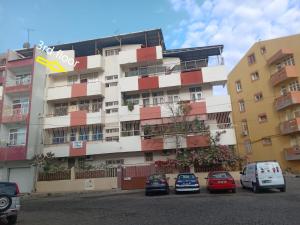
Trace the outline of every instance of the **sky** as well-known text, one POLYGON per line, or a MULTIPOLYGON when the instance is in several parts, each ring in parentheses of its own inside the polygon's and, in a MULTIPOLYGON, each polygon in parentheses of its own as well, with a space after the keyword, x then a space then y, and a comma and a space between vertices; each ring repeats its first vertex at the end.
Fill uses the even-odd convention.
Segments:
POLYGON ((300 33, 300 0, 153 0, 149 1, 133 0, 120 1, 114 0, 58 0, 0 0, 0 22, 1 26, 0 41, 0 52, 4 52, 8 49, 20 49, 27 40, 27 28, 34 29, 30 33, 30 41, 31 45, 38 44, 40 39, 49 45, 71 42, 145 30, 155 28, 162 28, 165 42, 167 48, 192 47, 219 44, 225 45, 223 54, 227 67, 232 68, 252 45, 255 41, 300 33))

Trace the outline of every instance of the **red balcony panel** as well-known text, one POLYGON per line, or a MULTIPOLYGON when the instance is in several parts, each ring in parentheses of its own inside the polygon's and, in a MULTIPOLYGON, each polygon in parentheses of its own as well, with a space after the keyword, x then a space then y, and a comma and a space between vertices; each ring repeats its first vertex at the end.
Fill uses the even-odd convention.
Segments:
POLYGON ((9 61, 8 61, 6 65, 8 69, 15 68, 30 66, 32 66, 34 61, 33 62, 33 58, 28 58, 24 59, 20 59, 9 61))
POLYGON ((297 74, 296 67, 294 66, 285 66, 285 67, 281 69, 277 72, 272 75, 270 79, 272 85, 274 86, 280 83, 289 79, 298 77, 297 74))
POLYGON ((26 160, 26 146, 11 146, 7 147, 0 147, 0 160, 3 161, 7 161, 22 160, 26 160))
POLYGON ((155 151, 159 150, 159 151, 163 150, 163 144, 164 146, 163 138, 155 138, 151 139, 145 139, 141 140, 141 147, 142 151, 155 151))
POLYGON ((194 136, 187 136, 186 143, 187 141, 187 147, 189 148, 200 147, 204 147, 209 146, 209 137, 205 135, 196 135, 194 136))
POLYGON ((297 118, 290 120, 282 122, 281 124, 280 122, 280 128, 281 134, 288 134, 300 131, 300 118, 297 118))
POLYGON ((188 114, 188 115, 192 116, 190 115, 197 115, 206 114, 206 104, 203 100, 203 102, 193 102, 188 104, 191 106, 191 109, 188 114))
POLYGON ((155 89, 159 88, 159 80, 157 76, 153 77, 149 77, 139 78, 138 81, 139 90, 142 90, 155 89))
POLYGON ((137 58, 137 62, 154 61, 157 59, 156 48, 157 47, 148 47, 146 48, 141 48, 136 50, 137 58))
POLYGON ((80 63, 77 63, 74 69, 75 71, 79 71, 86 70, 87 68, 87 56, 82 56, 84 57, 77 57, 75 58, 75 62, 77 61, 80 63))
POLYGON ((181 76, 181 84, 184 85, 185 85, 202 84, 203 82, 202 71, 200 70, 195 71, 183 72, 179 75, 181 76))
POLYGON ((294 147, 285 148, 284 151, 286 160, 300 160, 300 146, 292 146, 294 147))
POLYGON ((275 99, 275 109, 278 111, 292 105, 300 104, 300 91, 292 91, 294 92, 290 92, 285 95, 279 97, 275 99))
POLYGON ((140 108, 140 118, 141 120, 154 119, 161 118, 161 110, 160 106, 155 106, 153 107, 148 107, 140 108))
POLYGON ((86 141, 83 141, 82 146, 82 148, 73 148, 73 144, 71 141, 69 151, 69 156, 85 156, 86 154, 86 141))
POLYGON ((14 115, 2 115, 2 123, 13 123, 26 121, 27 123, 29 119, 29 114, 16 114, 14 115))
POLYGON ((72 98, 77 97, 87 96, 87 83, 79 83, 77 84, 73 84, 72 87, 71 92, 71 96, 72 98))
POLYGON ((0 84, 3 84, 4 82, 4 77, 2 76, 0 76, 0 84))
POLYGON ((75 126, 86 125, 87 123, 87 112, 85 111, 73 111, 75 112, 70 112, 70 126, 75 126))
POLYGON ((5 86, 5 93, 12 93, 23 92, 27 92, 31 90, 31 84, 26 84, 28 85, 23 85, 9 86, 5 86))
POLYGON ((293 51, 291 49, 285 48, 283 48, 278 51, 272 56, 267 60, 267 64, 270 65, 275 63, 282 59, 284 57, 290 56, 293 55, 293 51))

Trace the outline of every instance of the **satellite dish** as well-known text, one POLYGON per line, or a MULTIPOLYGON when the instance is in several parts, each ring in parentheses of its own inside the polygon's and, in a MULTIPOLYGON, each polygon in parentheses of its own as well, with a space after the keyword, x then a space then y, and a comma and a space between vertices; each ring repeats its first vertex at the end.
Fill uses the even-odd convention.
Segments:
POLYGON ((25 42, 23 45, 23 48, 30 48, 30 43, 29 42, 25 42))

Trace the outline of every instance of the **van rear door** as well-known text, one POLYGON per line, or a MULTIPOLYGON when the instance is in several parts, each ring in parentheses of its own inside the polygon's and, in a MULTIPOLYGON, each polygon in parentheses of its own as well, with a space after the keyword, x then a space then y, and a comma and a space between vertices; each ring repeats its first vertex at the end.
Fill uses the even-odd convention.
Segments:
POLYGON ((264 186, 283 185, 284 183, 284 179, 282 173, 282 171, 278 163, 279 162, 260 162, 262 163, 257 163, 257 172, 259 184, 260 186, 264 186))

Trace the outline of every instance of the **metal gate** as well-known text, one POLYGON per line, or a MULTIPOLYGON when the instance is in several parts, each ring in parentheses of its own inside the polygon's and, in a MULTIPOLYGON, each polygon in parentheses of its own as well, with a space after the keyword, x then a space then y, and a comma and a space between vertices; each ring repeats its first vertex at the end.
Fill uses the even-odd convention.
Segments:
POLYGON ((156 165, 152 164, 151 165, 133 166, 123 166, 121 170, 121 187, 124 191, 125 190, 141 189, 145 188, 145 183, 148 176, 155 173, 155 166, 156 165))

